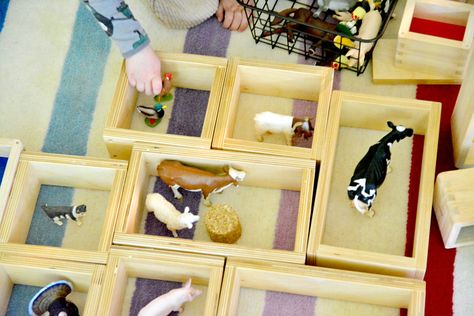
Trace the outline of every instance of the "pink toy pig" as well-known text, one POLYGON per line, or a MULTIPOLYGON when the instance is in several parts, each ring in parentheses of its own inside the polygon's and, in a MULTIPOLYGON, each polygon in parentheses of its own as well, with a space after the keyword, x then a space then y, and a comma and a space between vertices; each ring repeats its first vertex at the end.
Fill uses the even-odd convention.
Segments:
POLYGON ((139 311, 138 316, 166 316, 172 312, 177 311, 181 313, 183 310, 182 306, 184 303, 193 301, 197 296, 201 295, 201 291, 191 287, 191 280, 190 278, 182 288, 174 289, 156 298, 149 303, 139 311))

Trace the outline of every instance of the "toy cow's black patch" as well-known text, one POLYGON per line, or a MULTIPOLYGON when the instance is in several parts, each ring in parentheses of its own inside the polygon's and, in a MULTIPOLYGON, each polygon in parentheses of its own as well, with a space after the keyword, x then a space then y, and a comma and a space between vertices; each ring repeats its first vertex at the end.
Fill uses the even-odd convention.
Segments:
POLYGON ((355 206, 361 213, 370 210, 377 194, 377 190, 384 181, 387 173, 387 167, 389 166, 391 157, 390 147, 394 142, 398 142, 406 137, 411 137, 413 134, 413 129, 395 125, 390 121, 386 123, 392 130, 375 144, 371 146, 365 155, 357 165, 351 178, 347 191, 349 199, 353 201, 355 206), (360 209, 361 203, 367 207, 364 211, 360 209))

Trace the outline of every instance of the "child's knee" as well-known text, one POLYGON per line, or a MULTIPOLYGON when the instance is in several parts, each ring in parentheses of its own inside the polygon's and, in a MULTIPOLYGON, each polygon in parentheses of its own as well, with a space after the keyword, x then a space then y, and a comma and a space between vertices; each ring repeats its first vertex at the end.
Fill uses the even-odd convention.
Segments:
POLYGON ((157 16, 160 21, 168 27, 172 28, 181 29, 189 28, 198 25, 214 15, 217 10, 219 0, 148 0, 153 11, 157 16))

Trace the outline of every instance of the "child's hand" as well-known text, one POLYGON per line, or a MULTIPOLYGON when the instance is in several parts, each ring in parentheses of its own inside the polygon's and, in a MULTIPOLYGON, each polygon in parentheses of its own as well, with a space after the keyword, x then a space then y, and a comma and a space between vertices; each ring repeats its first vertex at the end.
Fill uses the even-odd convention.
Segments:
POLYGON ((130 85, 136 88, 140 92, 144 92, 148 95, 158 95, 162 90, 161 67, 161 63, 158 57, 149 45, 137 53, 126 59, 126 71, 130 85))
POLYGON ((237 31, 241 32, 245 30, 248 26, 248 22, 245 13, 244 8, 234 0, 220 0, 218 8, 216 14, 218 21, 222 23, 223 27, 228 29, 232 31, 237 31))

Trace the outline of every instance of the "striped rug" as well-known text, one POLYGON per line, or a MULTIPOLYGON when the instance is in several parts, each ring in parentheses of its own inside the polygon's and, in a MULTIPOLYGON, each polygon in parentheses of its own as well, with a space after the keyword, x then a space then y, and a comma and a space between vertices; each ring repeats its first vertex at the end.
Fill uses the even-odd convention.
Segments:
MULTIPOLYGON (((28 150, 101 157, 108 157, 102 138, 102 131, 114 91, 122 59, 117 49, 103 33, 80 1, 56 1, 0 0, 0 137, 20 138, 28 150)), ((293 63, 305 63, 304 59, 264 45, 256 45, 249 32, 233 33, 223 30, 214 18, 190 30, 170 30, 161 25, 149 10, 145 1, 131 0, 129 4, 136 17, 148 32, 154 48, 169 52, 181 52, 218 56, 236 56, 293 63)), ((474 308, 474 246, 448 251, 444 249, 436 222, 433 217, 430 240, 427 279, 426 315, 471 315, 474 308)), ((438 101, 443 102, 443 115, 438 158, 438 172, 453 169, 449 128, 449 119, 458 91, 457 86, 372 85, 369 67, 363 76, 357 77, 351 72, 336 73, 335 87, 342 90, 438 101)), ((77 240, 74 225, 70 224, 43 238, 34 228, 43 225, 38 206, 28 240, 29 243, 54 245, 82 249, 77 240)), ((291 210, 280 214, 269 226, 274 230, 269 239, 257 241, 269 248, 287 249, 292 246, 291 230, 285 230, 286 225, 294 215, 291 210)), ((355 310, 355 306, 343 307, 334 303, 312 298, 296 298, 305 312, 300 314, 339 315, 355 310)), ((89 193, 67 188, 44 186, 38 201, 55 199, 55 202, 69 204, 79 201, 89 193)), ((259 307, 260 315, 274 315, 274 306, 291 298, 282 298, 280 293, 271 292, 255 295, 249 293, 249 303, 259 307)), ((186 117, 190 111, 177 111, 170 117, 169 133, 183 132, 182 120, 195 120, 197 127, 200 117, 186 117)), ((205 104, 206 95, 184 89, 176 92, 175 106, 185 108, 186 104, 179 99, 194 98, 197 104, 205 104)), ((275 212, 280 212, 282 204, 297 198, 293 192, 269 192, 275 212)), ((398 251, 409 253, 411 222, 408 218, 407 223, 397 234, 401 247, 398 251)), ((146 291, 149 283, 137 280, 132 286, 136 288, 130 292, 130 311, 137 310, 136 300, 132 299, 133 291, 146 291)), ((12 302, 27 302, 30 296, 24 288, 15 287, 12 302)), ((198 224, 194 231, 181 232, 191 238, 204 238, 204 229, 198 224)), ((297 102, 288 106, 289 113, 300 114, 304 107, 297 102)), ((201 207, 198 199, 190 197, 191 209, 199 211, 201 207)), ((397 33, 396 19, 386 32, 388 37, 397 33)), ((155 231, 154 223, 145 220, 143 230, 155 231)), ((420 146, 414 138, 412 146, 414 153, 420 146)), ((403 1, 399 1, 397 12, 403 10, 403 1)), ((404 181, 409 182, 417 175, 411 174, 404 181)), ((103 198, 98 194, 94 199, 100 202, 103 198)), ((10 315, 22 315, 17 310, 10 315)), ((25 303, 13 303, 19 307, 25 303)), ((199 133, 195 130, 186 132, 199 133)))

